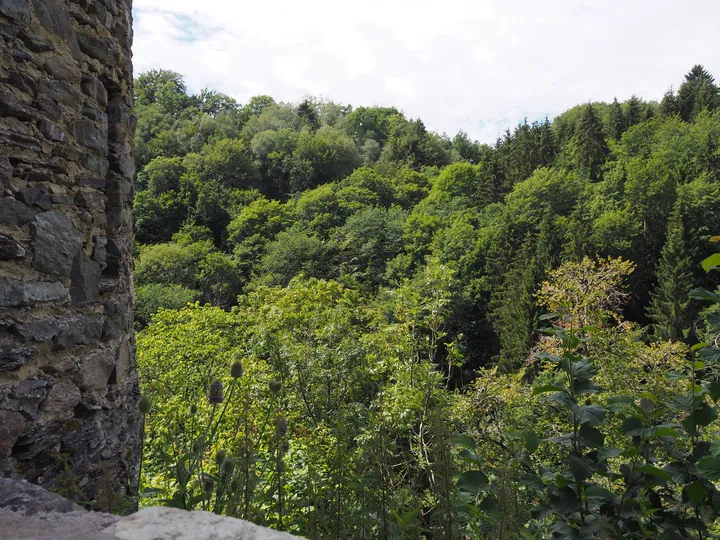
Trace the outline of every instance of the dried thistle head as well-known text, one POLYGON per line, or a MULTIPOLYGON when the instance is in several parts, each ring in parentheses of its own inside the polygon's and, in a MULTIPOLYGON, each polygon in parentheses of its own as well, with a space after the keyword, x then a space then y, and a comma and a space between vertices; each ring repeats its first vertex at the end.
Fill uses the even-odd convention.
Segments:
POLYGON ((243 365, 241 362, 237 361, 237 362, 233 363, 231 367, 231 375, 233 379, 237 379, 241 377, 243 375, 244 369, 243 365))
POLYGON ((276 419, 276 433, 278 436, 282 436, 286 435, 288 426, 287 419, 283 416, 281 416, 276 419))
POLYGON ((223 388, 222 382, 216 379, 210 384, 208 398, 210 403, 214 405, 220 404, 224 401, 223 388))

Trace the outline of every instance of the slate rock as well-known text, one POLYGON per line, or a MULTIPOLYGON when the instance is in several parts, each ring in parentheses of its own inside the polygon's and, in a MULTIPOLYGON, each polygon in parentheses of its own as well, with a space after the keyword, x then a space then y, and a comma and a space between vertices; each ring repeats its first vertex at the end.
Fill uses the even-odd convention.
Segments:
POLYGON ((67 288, 61 283, 55 282, 25 282, 20 280, 10 279, 0 280, 0 307, 15 307, 24 306, 53 301, 63 300, 67 299, 69 292, 67 288))
POLYGON ((45 342, 50 341, 56 337, 60 332, 60 328, 56 319, 52 317, 47 317, 26 323, 18 324, 14 325, 14 332, 20 336, 24 341, 45 342))
POLYGON ((46 513, 50 512, 59 513, 76 512, 83 511, 80 507, 59 495, 51 493, 40 487, 21 480, 8 479, 2 478, 0 482, 0 509, 14 511, 26 516, 32 516, 39 513, 46 513))
MULTIPOLYGON (((14 445, 23 432, 26 422, 23 416, 18 412, 14 411, 0 410, 0 458, 10 456, 14 445)), ((2 489, 0 486, 0 506, 2 503, 2 489)))
POLYGON ((12 390, 9 397, 12 399, 19 400, 22 411, 26 417, 35 420, 40 403, 46 398, 48 390, 48 382, 41 379, 28 379, 15 386, 12 390))
POLYGON ((54 50, 55 47, 53 45, 42 40, 36 35, 26 30, 22 30, 19 34, 20 39, 23 41, 27 48, 34 52, 38 52, 39 53, 54 50))
POLYGON ((8 260, 25 257, 26 253, 25 248, 20 244, 11 238, 0 234, 0 260, 8 260))
POLYGON ((101 274, 101 268, 99 263, 88 258, 84 252, 80 251, 74 259, 71 274, 71 283, 70 294, 73 305, 83 305, 94 302, 99 300, 100 290, 99 286, 101 274))
POLYGON ((13 174, 13 169, 7 156, 0 155, 0 180, 5 179, 10 179, 13 174))
POLYGON ((26 205, 16 199, 6 198, 0 198, 0 225, 3 225, 17 227, 21 227, 32 221, 36 213, 26 205))
POLYGON ((115 44, 113 40, 106 38, 101 39, 89 34, 83 33, 79 33, 77 36, 78 43, 82 52, 106 65, 113 65, 115 62, 115 54, 113 50, 115 44))
POLYGON ((107 131, 99 128, 91 120, 78 120, 73 123, 73 131, 77 142, 86 147, 100 151, 103 155, 107 155, 108 148, 107 143, 107 131))
POLYGON ((66 136, 62 129, 56 125, 49 121, 42 119, 38 124, 38 128, 43 135, 47 138, 54 141, 61 142, 65 140, 66 136))
POLYGON ((66 43, 75 58, 79 58, 80 52, 77 39, 68 8, 66 0, 32 0, 33 7, 40 24, 51 30, 66 43))
POLYGON ((32 96, 36 95, 37 89, 37 84, 34 79, 22 72, 17 70, 9 70, 7 79, 8 83, 15 87, 32 96))
POLYGON ((18 369, 37 356, 36 348, 29 346, 12 345, 4 345, 0 346, 0 372, 12 371, 18 369))
POLYGON ((107 175, 109 167, 109 162, 106 158, 93 154, 86 154, 83 158, 81 162, 82 166, 87 169, 103 177, 107 175))
POLYGON ((84 236, 73 224, 68 217, 58 211, 52 211, 38 214, 32 223, 33 241, 32 245, 34 252, 33 266, 40 271, 61 276, 70 276, 73 260, 82 247, 84 236))
POLYGON ((94 246, 91 258, 96 261, 103 264, 106 260, 107 254, 106 245, 107 247, 107 239, 102 236, 96 236, 94 239, 94 246))
POLYGON ((41 404, 40 409, 43 413, 48 413, 54 418, 66 416, 72 416, 74 408, 81 402, 81 393, 77 386, 71 382, 66 380, 62 380, 55 383, 50 390, 46 398, 41 404))
POLYGON ((52 204, 49 191, 44 187, 35 185, 29 188, 22 189, 15 194, 16 198, 28 206, 35 206, 43 210, 49 210, 52 206, 52 204))
POLYGON ((0 116, 7 116, 17 118, 21 120, 29 120, 33 119, 33 112, 23 103, 8 89, 4 88, 0 88, 0 116))
POLYGON ((18 25, 23 26, 28 25, 30 21, 30 14, 28 0, 2 0, 0 3, 0 14, 1 14, 15 21, 18 25))
POLYGON ((44 65, 44 70, 54 78, 76 83, 80 81, 80 72, 77 62, 71 58, 63 55, 59 55, 51 58, 44 65))
POLYGON ((78 359, 79 368, 74 381, 77 386, 83 391, 97 392, 106 389, 115 364, 115 351, 112 349, 100 349, 84 357, 78 359))
POLYGON ((103 319, 101 315, 71 314, 58 321, 59 329, 59 333, 55 340, 55 344, 61 348, 70 347, 76 345, 84 345, 96 343, 99 341, 102 335, 103 323, 103 319))
POLYGON ((40 83, 38 91, 40 94, 52 100, 74 108, 80 106, 82 102, 82 95, 73 86, 64 82, 55 80, 45 80, 40 83))

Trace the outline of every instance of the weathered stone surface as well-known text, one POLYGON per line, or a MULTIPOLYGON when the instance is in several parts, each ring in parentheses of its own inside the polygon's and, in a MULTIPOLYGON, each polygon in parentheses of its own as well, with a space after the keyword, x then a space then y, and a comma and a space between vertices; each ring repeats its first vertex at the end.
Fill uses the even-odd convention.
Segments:
POLYGON ((82 166, 87 169, 103 177, 108 174, 109 162, 106 158, 93 154, 89 154, 84 156, 82 160, 82 166))
POLYGON ((35 216, 35 212, 29 208, 29 207, 17 200, 8 198, 0 198, 0 225, 12 226, 17 227, 21 227, 32 221, 35 216))
POLYGON ((14 20, 18 25, 23 26, 27 25, 30 20, 30 14, 28 0, 3 0, 0 3, 0 14, 4 15, 9 18, 14 20))
POLYGON ((48 381, 40 379, 28 379, 20 383, 13 388, 9 397, 20 402, 21 409, 26 418, 35 419, 40 403, 44 400, 47 395, 48 381))
POLYGON ((14 332, 20 336, 25 341, 44 342, 49 341, 56 337, 60 332, 60 328, 56 319, 51 317, 48 317, 26 323, 14 325, 14 332))
POLYGON ((69 57, 60 55, 51 58, 45 62, 44 67, 45 71, 55 78, 71 82, 76 83, 80 80, 81 74, 77 62, 73 59, 69 57))
POLYGON ((37 514, 50 512, 61 513, 81 511, 82 509, 61 496, 51 493, 39 487, 23 481, 8 479, 0 479, 0 509, 17 512, 25 516, 32 516, 37 514))
POLYGON ((63 348, 81 344, 91 344, 96 343, 101 339, 103 324, 102 316, 94 314, 90 315, 79 314, 75 313, 69 315, 58 322, 59 328, 59 332, 55 341, 56 345, 63 348))
POLYGON ((246 521, 202 511, 189 512, 177 509, 152 507, 146 508, 135 514, 123 517, 97 512, 86 511, 60 496, 20 480, 10 479, 0 479, 0 525, 8 538, 15 540, 46 540, 51 530, 53 540, 293 540, 299 538, 289 534, 258 526, 246 521))
MULTIPOLYGON (((136 406, 139 397, 132 331, 131 254, 127 243, 131 235, 131 186, 134 173, 132 141, 136 120, 132 112, 132 17, 130 0, 0 0, 0 259, 3 272, 0 285, 0 372, 0 422, 0 445, 0 476, 17 475, 54 486, 70 477, 82 479, 74 488, 82 500, 101 500, 97 478, 102 476, 116 499, 132 493, 137 480, 141 420, 136 406), (108 255, 105 237, 119 239, 112 247, 116 254, 108 255), (58 453, 71 456, 67 470, 57 459, 58 453), (106 302, 118 306, 112 316, 103 313, 106 302)), ((71 538, 83 537, 74 529, 71 538)))
POLYGON ((58 126, 47 120, 43 119, 38 124, 38 128, 45 137, 54 141, 63 142, 66 138, 65 133, 58 126))
POLYGON ((0 180, 6 179, 10 179, 12 177, 13 171, 12 167, 9 160, 6 156, 0 155, 0 180))
POLYGON ((37 89, 37 84, 33 78, 22 72, 17 70, 9 70, 7 79, 8 83, 33 97, 36 93, 37 89))
POLYGON ((2 345, 0 348, 0 372, 11 371, 18 369, 36 357, 37 353, 36 349, 34 347, 13 345, 2 345))
POLYGON ((81 393, 77 386, 71 382, 66 380, 61 380, 53 385, 46 398, 42 403, 39 410, 43 413, 49 414, 56 418, 68 417, 72 417, 74 413, 74 408, 81 402, 81 393))
POLYGON ((0 280, 0 307, 16 307, 68 299, 69 290, 62 283, 56 282, 25 282, 20 280, 10 279, 0 280))
POLYGON ((0 260, 7 260, 21 258, 26 255, 26 251, 23 246, 11 238, 0 234, 0 260))
POLYGON ((33 247, 34 253, 33 266, 39 271, 62 276, 69 276, 73 265, 73 260, 82 247, 84 236, 80 233, 67 216, 57 210, 36 215, 33 225, 33 247))
POLYGON ((182 510, 170 508, 151 507, 146 508, 135 514, 123 518, 104 531, 122 540, 291 540, 295 537, 286 533, 260 527, 243 520, 219 516, 210 512, 200 511, 189 512, 182 510))
MULTIPOLYGON (((22 433, 26 423, 24 417, 19 412, 13 411, 6 411, 0 410, 0 458, 10 456, 12 448, 22 433)), ((2 491, 2 487, 0 487, 0 494, 2 491)), ((0 500, 2 499, 2 495, 0 495, 0 500)))
POLYGON ((91 35, 90 34, 80 33, 77 37, 80 48, 80 50, 89 56, 98 60, 107 65, 112 65, 115 61, 115 55, 113 51, 114 47, 114 43, 112 40, 105 38, 98 38, 91 35))
POLYGON ((72 268, 70 293, 73 304, 78 305, 84 305, 99 300, 99 285, 101 273, 101 269, 99 263, 88 258, 84 252, 80 252, 75 258, 72 268))
POLYGON ((49 192, 45 187, 36 185, 16 192, 16 198, 28 206, 35 206, 43 210, 49 210, 52 206, 49 192))
POLYGON ((80 389, 84 391, 98 391, 107 388, 109 380, 114 368, 115 362, 115 351, 112 349, 100 349, 78 360, 79 369, 74 381, 80 389))
POLYGON ((89 148, 97 150, 106 155, 108 150, 107 145, 107 133, 95 125, 95 123, 89 120, 79 120, 73 123, 73 131, 77 142, 89 148))

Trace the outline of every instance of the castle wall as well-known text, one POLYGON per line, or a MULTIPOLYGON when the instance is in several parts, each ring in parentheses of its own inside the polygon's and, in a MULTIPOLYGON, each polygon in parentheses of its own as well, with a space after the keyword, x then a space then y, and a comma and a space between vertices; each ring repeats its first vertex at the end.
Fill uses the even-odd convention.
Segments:
POLYGON ((141 422, 136 404, 139 397, 132 326, 131 222, 132 180, 134 176, 131 48, 132 36, 131 0, 0 0, 0 475, 21 477, 71 496, 98 501, 102 507, 117 503, 137 481, 141 422))

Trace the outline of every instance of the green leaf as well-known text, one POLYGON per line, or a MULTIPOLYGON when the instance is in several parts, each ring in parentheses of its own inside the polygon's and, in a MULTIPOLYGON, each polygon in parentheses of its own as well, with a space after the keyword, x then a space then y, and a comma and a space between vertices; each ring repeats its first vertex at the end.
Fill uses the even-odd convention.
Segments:
POLYGON ((598 459, 598 463, 602 463, 604 461, 608 459, 617 457, 622 454, 622 450, 614 447, 603 447, 599 449, 597 455, 598 459))
POLYGON ((720 480, 720 458, 713 456, 706 456, 697 461, 696 468, 697 472, 708 480, 715 481, 720 480))
POLYGON ((463 472, 458 479, 457 484, 458 488, 464 491, 475 492, 481 491, 487 488, 489 484, 488 478, 482 471, 474 470, 463 472))
POLYGON ((599 448, 603 446, 605 437, 602 432, 586 423, 587 424, 582 424, 579 430, 579 438, 581 443, 585 446, 591 448, 599 448))
POLYGON ((474 452, 478 449, 475 441, 470 435, 456 433, 452 435, 451 439, 454 445, 462 447, 470 450, 474 452))
POLYGON ((720 381, 715 381, 711 383, 707 386, 708 392, 713 401, 717 402, 720 397, 720 381))
POLYGON ((574 389, 576 394, 582 395, 583 394, 590 394, 602 392, 602 388, 598 386, 590 380, 575 380, 574 389))
POLYGON ((146 488, 139 496, 142 498, 152 497, 160 494, 164 493, 164 490, 159 488, 146 488))
POLYGON ((540 444, 540 440, 533 430, 525 430, 523 434, 524 437, 525 447, 528 453, 528 454, 532 454, 536 451, 540 444))
POLYGON ((675 426, 665 425, 661 425, 647 429, 647 437, 682 437, 682 433, 676 430, 675 426))
POLYGON ((697 300, 709 301, 717 303, 720 303, 720 295, 716 293, 708 291, 702 288, 697 288, 693 290, 688 294, 690 299, 697 300))
POLYGON ((713 313, 708 313, 706 316, 706 320, 709 326, 713 329, 718 329, 720 326, 720 313, 716 312, 711 312, 713 313))
POLYGON ((715 363, 720 362, 720 347, 705 347, 699 351, 699 355, 705 362, 710 363, 715 363))
POLYGON ((560 313, 545 313, 547 314, 540 315, 538 318, 539 321, 542 321, 554 319, 560 316, 560 313))
POLYGON ((686 486, 685 485, 684 491, 688 498, 693 504, 698 505, 704 501, 709 492, 707 488, 699 481, 697 480, 686 486))
POLYGON ((539 476, 533 473, 530 473, 520 478, 520 483, 536 491, 541 492, 545 489, 545 485, 542 480, 539 476))
POLYGON ((658 477, 664 480, 668 481, 672 481, 672 477, 666 472, 652 465, 648 464, 645 464, 640 466, 636 467, 635 471, 658 477))
POLYGON ((629 416, 622 421, 621 429, 622 433, 629 437, 641 436, 643 432, 643 421, 639 418, 635 416, 629 416))
POLYGON ((615 501, 617 498, 617 496, 605 488, 597 484, 592 484, 587 487, 584 492, 587 499, 594 500, 598 500, 615 501))
POLYGON ((561 358, 560 356, 550 354, 546 352, 541 352, 536 355, 536 358, 543 360, 547 360, 556 363, 560 362, 561 358))
POLYGON ((607 405, 608 409, 614 412, 621 412, 626 410, 634 404, 634 400, 631 396, 623 395, 616 395, 608 398, 607 405))
POLYGON ((720 457, 720 439, 716 439, 710 442, 710 454, 716 457, 720 457))
POLYGON ((692 364, 692 369, 695 370, 701 370, 705 368, 705 363, 701 361, 693 361, 692 364))
POLYGON ((593 476, 595 469, 593 462, 588 457, 579 455, 574 452, 570 454, 568 461, 569 468, 575 479, 579 482, 581 482, 593 476))
POLYGON ((716 269, 720 266, 720 253, 715 253, 701 262, 702 267, 706 272, 710 272, 711 270, 716 269))
POLYGON ((543 385, 537 386, 533 388, 533 394, 536 395, 549 392, 563 392, 567 393, 567 391, 564 387, 552 384, 545 384, 543 385))
POLYGON ((589 405, 585 406, 579 406, 576 414, 580 423, 586 423, 592 426, 596 426, 600 425, 604 422, 606 413, 604 408, 599 405, 589 405))
POLYGON ((568 515, 580 510, 581 506, 581 502, 573 489, 568 486, 553 490, 553 492, 549 497, 549 503, 555 512, 561 515, 568 515))

